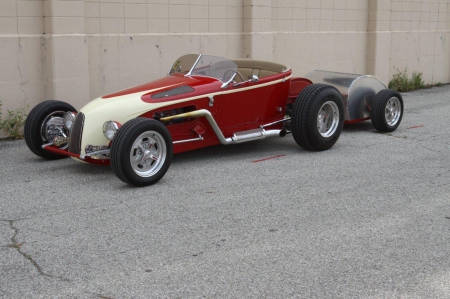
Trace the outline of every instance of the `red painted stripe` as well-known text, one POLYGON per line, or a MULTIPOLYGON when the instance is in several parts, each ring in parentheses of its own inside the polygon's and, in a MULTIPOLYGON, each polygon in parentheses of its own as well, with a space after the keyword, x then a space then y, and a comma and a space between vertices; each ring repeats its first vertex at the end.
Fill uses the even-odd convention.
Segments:
POLYGON ((408 127, 405 129, 412 129, 424 127, 423 123, 422 125, 412 126, 413 127, 408 127))
POLYGON ((268 160, 277 158, 286 156, 283 154, 279 155, 270 157, 257 160, 251 161, 254 163, 256 163, 268 160))

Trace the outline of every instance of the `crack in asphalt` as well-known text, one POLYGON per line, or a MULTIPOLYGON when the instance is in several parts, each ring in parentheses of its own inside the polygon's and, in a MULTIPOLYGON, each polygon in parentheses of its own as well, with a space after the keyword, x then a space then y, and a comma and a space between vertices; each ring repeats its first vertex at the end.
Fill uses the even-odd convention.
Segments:
POLYGON ((40 265, 34 260, 32 256, 24 252, 21 247, 25 244, 25 242, 21 242, 21 243, 17 240, 17 236, 20 230, 14 224, 15 220, 2 220, 0 221, 8 222, 10 226, 11 230, 13 230, 14 234, 10 239, 12 243, 7 245, 7 247, 11 248, 15 248, 20 255, 21 255, 33 265, 40 275, 52 278, 57 278, 65 281, 69 281, 68 279, 61 277, 55 276, 45 273, 40 265))
POLYGON ((432 149, 428 147, 423 145, 422 147, 432 152, 438 153, 442 153, 440 151, 432 149))
MULTIPOLYGON (((30 220, 39 219, 47 217, 51 217, 56 216, 63 214, 71 213, 79 211, 83 211, 87 210, 90 211, 96 209, 102 209, 112 207, 119 206, 125 203, 127 208, 137 206, 138 204, 133 205, 129 205, 129 202, 126 202, 122 200, 118 203, 107 204, 103 205, 99 205, 86 207, 72 208, 55 212, 51 213, 46 213, 39 215, 35 215, 35 216, 11 220, 0 219, 0 221, 6 222, 13 221, 30 220)), ((60 237, 61 236, 71 234, 69 233, 62 234, 60 235, 56 235, 50 234, 46 234, 56 237, 60 237)), ((46 233, 38 230, 32 230, 34 231, 44 233, 46 233)))
POLYGON ((14 226, 14 220, 8 220, 10 227, 14 232, 14 234, 10 239, 12 243, 8 245, 7 246, 11 248, 15 248, 25 259, 29 260, 38 272, 40 274, 44 276, 53 277, 50 275, 45 273, 42 269, 40 265, 28 254, 22 251, 21 247, 25 244, 24 242, 20 243, 18 242, 17 237, 19 230, 18 228, 14 226))

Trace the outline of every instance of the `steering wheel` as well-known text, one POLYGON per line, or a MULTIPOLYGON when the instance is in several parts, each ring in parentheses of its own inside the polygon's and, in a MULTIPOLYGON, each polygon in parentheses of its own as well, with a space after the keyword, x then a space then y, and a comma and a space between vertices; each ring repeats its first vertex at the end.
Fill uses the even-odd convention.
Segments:
POLYGON ((243 83, 245 80, 243 76, 240 72, 236 70, 237 71, 231 70, 227 70, 224 75, 224 80, 227 81, 236 73, 238 76, 239 74, 240 79, 241 79, 243 83), (228 73, 231 73, 231 76, 228 75, 228 73))

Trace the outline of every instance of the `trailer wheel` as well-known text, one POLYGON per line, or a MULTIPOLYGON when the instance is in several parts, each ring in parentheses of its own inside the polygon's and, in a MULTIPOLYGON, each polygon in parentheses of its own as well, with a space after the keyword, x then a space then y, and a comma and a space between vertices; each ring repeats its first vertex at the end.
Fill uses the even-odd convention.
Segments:
POLYGON ((395 130, 399 125, 401 121, 403 114, 403 101, 402 97, 399 92, 390 89, 380 90, 373 100, 372 109, 372 114, 371 118, 372 124, 374 128, 381 132, 391 132, 395 130))
POLYGON ((344 120, 344 108, 342 96, 338 90, 331 86, 323 84, 313 84, 304 88, 295 101, 292 113, 291 129, 294 139, 298 145, 307 150, 314 151, 322 151, 331 148, 338 140, 343 128, 344 120))
POLYGON ((140 118, 135 118, 124 124, 119 130, 112 142, 110 155, 111 157, 111 167, 118 178, 124 182, 139 187, 151 185, 159 181, 166 173, 171 163, 173 148, 172 138, 166 127, 158 121, 152 119, 140 118))

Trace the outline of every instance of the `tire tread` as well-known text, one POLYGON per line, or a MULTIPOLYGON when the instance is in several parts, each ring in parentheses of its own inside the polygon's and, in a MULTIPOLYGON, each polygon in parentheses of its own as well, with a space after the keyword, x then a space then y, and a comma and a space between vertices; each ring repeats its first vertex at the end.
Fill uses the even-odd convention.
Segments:
MULTIPOLYGON (((314 104, 319 94, 328 89, 335 89, 334 87, 324 84, 313 84, 304 88, 298 96, 294 105, 291 124, 292 128, 292 132, 294 139, 298 145, 307 150, 316 151, 327 149, 319 147, 315 144, 310 131, 311 126, 309 118, 314 104)), ((339 126, 338 131, 339 129, 338 135, 342 129, 343 121, 339 126)))
POLYGON ((110 155, 111 157, 111 166, 114 172, 119 179, 128 184, 130 184, 129 180, 126 177, 123 172, 123 168, 119 166, 123 163, 123 158, 120 154, 120 150, 119 146, 123 144, 124 140, 132 131, 136 129, 136 125, 145 121, 144 119, 140 118, 136 118, 127 122, 127 126, 122 127, 117 134, 111 145, 111 151, 110 155))

